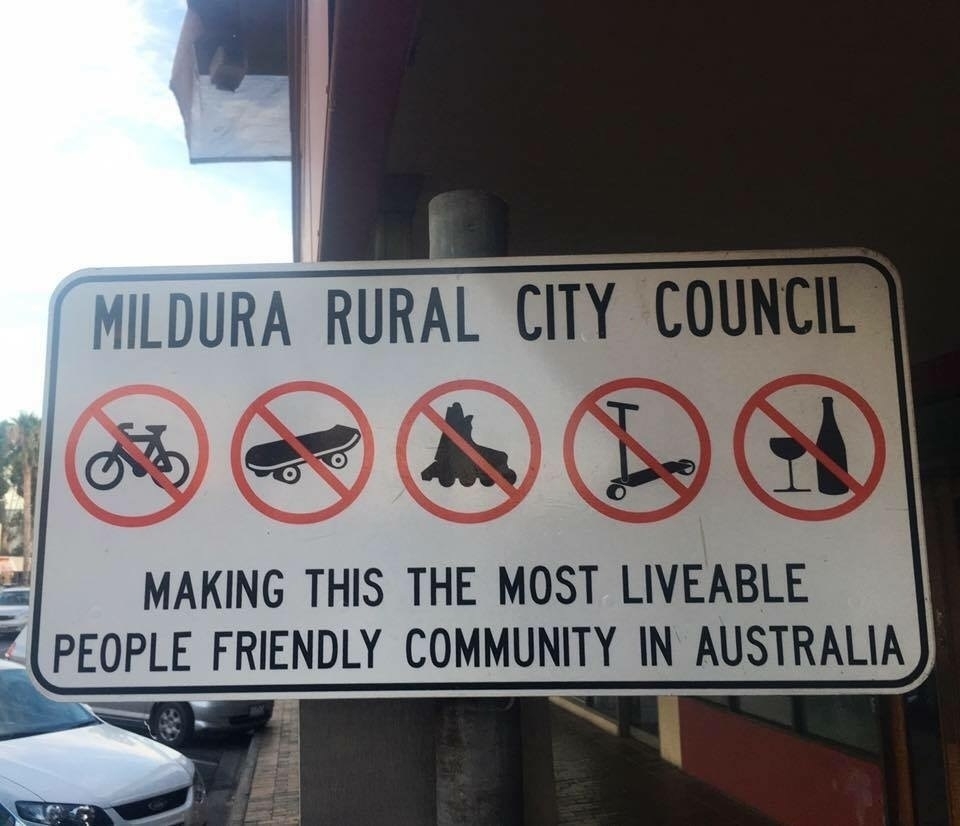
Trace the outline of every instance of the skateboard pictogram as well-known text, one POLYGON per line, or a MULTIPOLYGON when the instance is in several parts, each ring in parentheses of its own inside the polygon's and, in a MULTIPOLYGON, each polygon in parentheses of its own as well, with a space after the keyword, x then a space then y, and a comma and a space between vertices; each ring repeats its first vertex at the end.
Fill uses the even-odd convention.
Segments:
POLYGON ((373 434, 367 418, 357 403, 340 389, 320 382, 296 381, 283 384, 262 394, 244 412, 235 429, 231 447, 231 462, 234 478, 242 495, 258 511, 275 520, 291 524, 310 524, 332 518, 354 502, 369 478, 373 461, 373 434), (350 462, 348 452, 360 451, 359 461, 350 462))
POLYGON ((209 452, 205 428, 195 409, 181 396, 165 388, 152 385, 127 385, 100 396, 84 410, 69 434, 66 452, 66 477, 74 496, 84 509, 103 522, 123 527, 144 527, 164 520, 184 507, 197 491, 205 473, 209 452), (154 484, 145 488, 137 481, 149 477, 154 484), (104 434, 114 444, 103 450, 104 434), (145 422, 138 433, 136 420, 145 422), (169 444, 176 444, 184 450, 170 449, 169 444), (193 456, 193 468, 184 451, 193 456), (116 421, 126 417, 135 421, 116 421), (78 470, 83 467, 82 481, 78 470), (100 427, 90 427, 95 421, 100 427))
POLYGON ((655 522, 676 514, 693 500, 704 484, 710 463, 710 441, 705 422, 693 403, 675 388, 655 380, 643 378, 626 378, 607 383, 590 392, 574 410, 567 425, 564 438, 564 460, 569 478, 582 498, 597 511, 616 520, 635 523, 655 522), (609 475, 616 466, 608 460, 610 435, 617 439, 618 475, 609 475), (615 506, 609 503, 625 501, 625 506, 615 506), (630 469, 638 460, 642 467, 630 469), (633 414, 634 422, 629 422, 628 413, 633 414), (608 410, 616 410, 616 419, 608 410))
POLYGON ((541 449, 538 431, 530 412, 516 396, 496 384, 478 380, 458 380, 443 384, 429 391, 414 403, 401 423, 397 444, 397 462, 403 483, 415 500, 430 513, 446 520, 464 524, 485 522, 506 514, 519 504, 531 488, 539 468, 541 449), (485 434, 495 435, 504 442, 495 447, 478 444, 473 435, 475 426, 485 434), (450 397, 443 416, 433 405, 444 397, 450 397), (418 451, 426 445, 435 445, 425 462, 418 451), (416 473, 411 466, 423 468, 416 473), (516 468, 527 468, 518 474, 516 468), (453 489, 447 494, 441 489, 453 489))
POLYGON ((777 513, 803 521, 824 521, 848 514, 866 501, 879 483, 885 461, 885 439, 879 419, 867 401, 848 385, 826 376, 811 374, 796 374, 769 382, 752 395, 739 414, 734 431, 734 453, 738 469, 746 485, 758 499, 777 513), (770 456, 787 463, 787 485, 783 486, 782 467, 779 471, 770 456))
POLYGON ((338 424, 328 429, 296 436, 295 441, 277 440, 253 446, 246 453, 244 462, 246 467, 260 477, 271 475, 277 480, 294 485, 301 477, 300 466, 310 460, 303 455, 304 451, 335 469, 344 468, 348 462, 347 452, 361 441, 360 431, 355 428, 338 424), (302 450, 294 446, 298 442, 302 450))

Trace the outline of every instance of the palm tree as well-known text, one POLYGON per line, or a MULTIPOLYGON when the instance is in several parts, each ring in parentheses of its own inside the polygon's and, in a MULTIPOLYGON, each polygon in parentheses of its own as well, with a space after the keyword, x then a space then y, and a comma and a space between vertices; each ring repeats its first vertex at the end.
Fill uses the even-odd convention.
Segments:
POLYGON ((39 456, 40 420, 36 415, 22 412, 15 418, 7 422, 6 454, 4 464, 9 470, 11 481, 16 485, 23 500, 22 525, 24 572, 29 572, 31 568, 33 549, 33 508, 39 456))
POLYGON ((0 421, 0 555, 5 555, 9 533, 9 520, 5 505, 7 492, 10 486, 10 481, 7 462, 7 458, 10 452, 9 447, 9 423, 5 421, 0 421))

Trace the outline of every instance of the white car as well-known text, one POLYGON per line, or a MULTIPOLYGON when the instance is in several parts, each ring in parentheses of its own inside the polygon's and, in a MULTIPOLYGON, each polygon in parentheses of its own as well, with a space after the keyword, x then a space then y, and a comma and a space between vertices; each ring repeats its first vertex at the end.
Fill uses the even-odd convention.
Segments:
POLYGON ((95 826, 119 826, 133 822, 153 826, 201 826, 206 823, 206 793, 201 775, 189 759, 163 745, 105 723, 79 703, 49 701, 33 687, 23 666, 0 660, 0 825, 13 826, 91 824, 95 826))
POLYGON ((28 620, 29 608, 29 587, 14 586, 0 589, 0 635, 16 634, 25 626, 28 620))

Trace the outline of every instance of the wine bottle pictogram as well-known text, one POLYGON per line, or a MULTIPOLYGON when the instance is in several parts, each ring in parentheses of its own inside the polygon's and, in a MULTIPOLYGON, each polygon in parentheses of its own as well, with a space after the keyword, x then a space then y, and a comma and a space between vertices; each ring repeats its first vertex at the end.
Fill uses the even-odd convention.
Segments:
MULTIPOLYGON (((821 398, 823 411, 821 425, 816 442, 817 447, 843 471, 847 471, 846 447, 836 419, 833 405, 834 399, 830 395, 821 398)), ((845 482, 834 474, 826 464, 818 459, 817 464, 818 489, 820 493, 830 495, 841 495, 849 492, 849 488, 845 482)))

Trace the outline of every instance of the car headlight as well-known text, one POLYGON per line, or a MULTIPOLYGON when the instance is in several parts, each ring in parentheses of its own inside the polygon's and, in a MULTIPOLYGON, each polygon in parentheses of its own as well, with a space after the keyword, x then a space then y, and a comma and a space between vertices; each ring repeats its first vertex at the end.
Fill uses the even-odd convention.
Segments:
POLYGON ((51 826, 109 826, 112 822, 105 812, 98 807, 75 803, 51 803, 28 801, 16 801, 17 812, 20 818, 30 823, 47 824, 51 826))
POLYGON ((206 787, 201 772, 195 768, 192 784, 193 798, 193 802, 195 806, 203 803, 206 797, 206 787))

